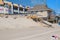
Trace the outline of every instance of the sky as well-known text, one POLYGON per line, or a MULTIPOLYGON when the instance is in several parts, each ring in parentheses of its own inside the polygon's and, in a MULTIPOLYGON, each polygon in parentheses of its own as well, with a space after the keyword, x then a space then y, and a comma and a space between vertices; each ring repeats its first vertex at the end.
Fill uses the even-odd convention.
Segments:
MULTIPOLYGON (((32 7, 37 4, 43 4, 43 1, 41 0, 7 0, 14 3, 20 4, 24 6, 31 6, 32 7)), ((53 9, 55 12, 59 14, 60 12, 60 0, 46 0, 46 3, 48 7, 49 8, 53 9)))

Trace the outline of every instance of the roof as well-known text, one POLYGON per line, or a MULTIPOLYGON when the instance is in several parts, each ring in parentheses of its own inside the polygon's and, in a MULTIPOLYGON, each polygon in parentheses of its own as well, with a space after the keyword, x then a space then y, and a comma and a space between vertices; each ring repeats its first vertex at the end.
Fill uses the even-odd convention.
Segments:
POLYGON ((27 11, 37 11, 48 10, 52 10, 50 9, 45 5, 35 5, 34 7, 27 11))
POLYGON ((18 4, 13 4, 13 5, 18 7, 18 4))

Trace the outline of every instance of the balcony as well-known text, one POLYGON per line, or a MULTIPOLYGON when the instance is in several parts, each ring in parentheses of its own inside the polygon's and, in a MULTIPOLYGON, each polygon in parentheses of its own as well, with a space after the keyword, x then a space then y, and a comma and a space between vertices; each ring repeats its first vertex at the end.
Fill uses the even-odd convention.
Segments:
POLYGON ((13 10, 14 12, 18 12, 18 10, 13 10))

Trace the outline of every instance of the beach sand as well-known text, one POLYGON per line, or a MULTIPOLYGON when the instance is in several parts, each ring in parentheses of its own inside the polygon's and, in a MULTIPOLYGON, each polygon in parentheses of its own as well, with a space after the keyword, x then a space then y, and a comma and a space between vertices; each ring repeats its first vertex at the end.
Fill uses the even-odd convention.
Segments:
POLYGON ((58 34, 56 35, 59 35, 60 38, 60 26, 59 28, 58 24, 53 24, 53 27, 50 27, 42 23, 33 21, 32 19, 28 19, 25 17, 19 17, 15 19, 12 17, 7 18, 3 17, 4 18, 0 18, 0 40, 52 40, 51 36, 52 38, 52 35, 58 34))

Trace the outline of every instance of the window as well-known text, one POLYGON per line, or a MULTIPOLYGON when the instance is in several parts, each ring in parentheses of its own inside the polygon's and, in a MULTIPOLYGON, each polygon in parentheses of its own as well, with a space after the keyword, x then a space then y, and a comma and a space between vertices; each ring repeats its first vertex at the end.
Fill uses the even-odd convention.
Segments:
POLYGON ((37 10, 36 13, 38 12, 37 10))
POLYGON ((33 11, 30 12, 33 13, 33 11))

